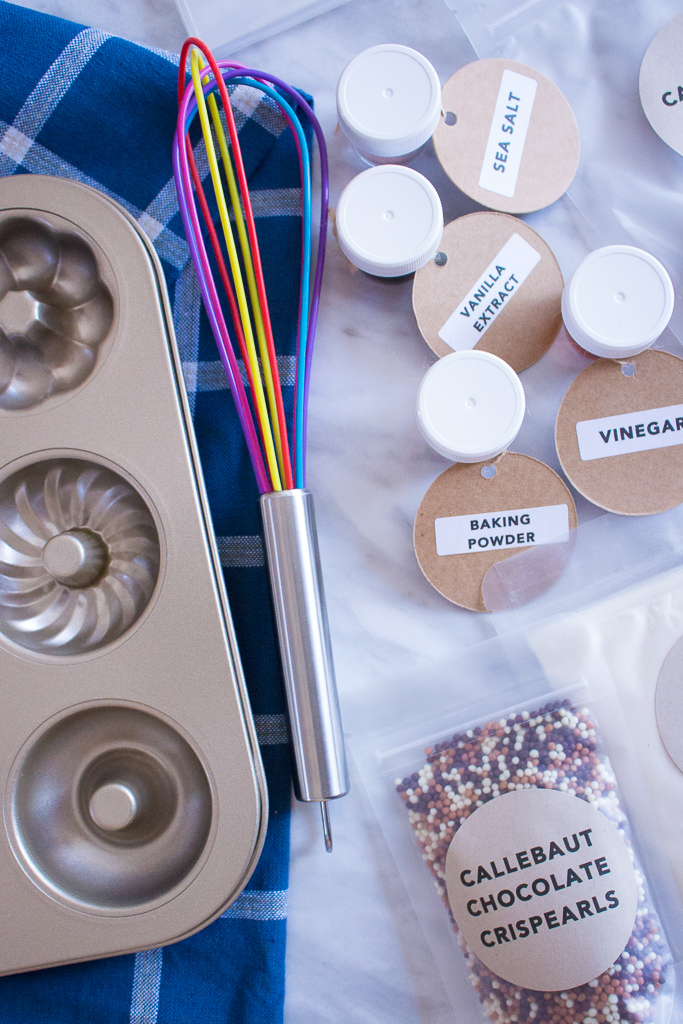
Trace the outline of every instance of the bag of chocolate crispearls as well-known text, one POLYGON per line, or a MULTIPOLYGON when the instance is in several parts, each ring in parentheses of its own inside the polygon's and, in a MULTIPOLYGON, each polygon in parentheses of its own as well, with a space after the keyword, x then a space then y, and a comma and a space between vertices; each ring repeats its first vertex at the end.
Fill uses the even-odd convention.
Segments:
POLYGON ((622 795, 602 742, 593 708, 579 696, 554 696, 468 720, 466 725, 425 735, 421 742, 386 746, 380 756, 381 776, 368 788, 386 832, 453 1001, 456 1020, 500 1024, 624 1024, 672 1021, 675 1016, 675 954, 663 923, 669 894, 666 865, 660 863, 648 881, 628 802, 622 795), (438 917, 426 889, 429 876, 445 908, 438 917), (467 996, 474 988, 479 1006, 467 996))

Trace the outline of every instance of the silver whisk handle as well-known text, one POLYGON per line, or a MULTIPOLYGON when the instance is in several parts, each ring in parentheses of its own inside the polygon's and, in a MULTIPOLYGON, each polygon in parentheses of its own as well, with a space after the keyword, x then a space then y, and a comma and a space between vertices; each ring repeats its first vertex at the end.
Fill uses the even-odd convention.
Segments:
POLYGON ((261 509, 264 526, 266 549, 288 705, 291 731, 296 764, 296 796, 303 801, 324 801, 342 796, 350 789, 325 602, 312 494, 304 489, 293 489, 261 495, 261 509))

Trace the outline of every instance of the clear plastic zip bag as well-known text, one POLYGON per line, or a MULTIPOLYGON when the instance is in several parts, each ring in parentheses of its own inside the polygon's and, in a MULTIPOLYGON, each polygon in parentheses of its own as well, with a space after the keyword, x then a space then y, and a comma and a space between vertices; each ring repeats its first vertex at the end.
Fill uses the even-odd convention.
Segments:
POLYGON ((520 703, 507 704, 504 690, 494 697, 495 687, 464 716, 438 716, 420 727, 404 728, 372 739, 355 749, 370 796, 448 990, 459 1022, 489 1020, 493 1024, 612 1024, 671 1021, 679 998, 675 992, 683 919, 670 872, 658 846, 658 838, 616 701, 603 682, 597 697, 586 684, 558 693, 537 677, 513 687, 526 696, 520 703), (635 902, 620 916, 629 899, 629 871, 634 876, 635 902), (614 748, 616 766, 606 751, 614 748))
MULTIPOLYGON (((526 63, 544 73, 563 91, 578 120, 582 150, 579 172, 567 195, 603 239, 602 244, 629 242, 653 253, 666 265, 678 289, 683 282, 683 262, 679 243, 683 222, 683 203, 680 186, 683 159, 663 142, 650 127, 640 104, 638 83, 641 61, 654 35, 681 10, 676 0, 605 0, 529 0, 514 5, 502 0, 444 0, 462 25, 480 57, 504 57, 526 63)), ((681 310, 674 311, 673 331, 680 340, 683 324, 681 310)), ((671 348, 663 338, 662 347, 671 348)))

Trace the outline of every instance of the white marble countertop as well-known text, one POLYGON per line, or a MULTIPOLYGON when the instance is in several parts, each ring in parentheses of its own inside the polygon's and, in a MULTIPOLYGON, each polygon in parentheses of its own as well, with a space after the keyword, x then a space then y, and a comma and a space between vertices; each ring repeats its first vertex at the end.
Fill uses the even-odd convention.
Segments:
MULTIPOLYGON (((444 692, 454 698, 448 667, 461 650, 493 634, 492 619, 448 604, 423 578, 412 551, 412 524, 421 496, 447 463, 427 448, 417 429, 414 410, 417 385, 433 359, 414 322, 410 281, 379 281, 352 270, 331 238, 311 391, 309 488, 315 493, 336 666, 346 731, 356 737, 403 711, 407 719, 420 711, 420 677, 442 673, 444 692)), ((317 808, 295 804, 292 822, 291 888, 288 927, 286 1018, 288 1024, 445 1024, 454 1014, 360 780, 356 776, 352 794, 332 806, 335 852, 330 858, 324 850, 317 808)), ((562 84, 578 116, 583 142, 580 180, 570 197, 527 219, 550 243, 566 276, 589 249, 628 231, 663 259, 677 284, 683 277, 675 239, 682 237, 683 200, 678 192, 681 164, 636 116, 638 48, 677 10, 673 0, 601 0, 590 20, 588 0, 541 0, 523 6, 517 42, 506 42, 500 26, 497 46, 513 56, 521 46, 537 50, 539 68, 562 84), (547 21, 536 33, 531 22, 541 11, 547 21)), ((412 44, 431 60, 443 82, 475 54, 444 0, 352 0, 347 4, 239 52, 239 59, 268 70, 312 93, 330 146, 332 203, 362 166, 336 131, 335 86, 344 65, 365 46, 388 41, 412 44)), ((28 0, 25 5, 122 34, 145 44, 178 50, 186 33, 173 3, 156 0, 28 0)), ((552 427, 561 395, 585 362, 562 338, 538 364, 523 374, 529 410, 515 448, 557 466, 552 427)), ((477 208, 449 182, 430 150, 414 165, 431 179, 442 197, 446 221, 477 208)), ((582 499, 576 502, 583 521, 599 513, 582 499)), ((485 0, 480 9, 494 8, 498 0, 485 0)))

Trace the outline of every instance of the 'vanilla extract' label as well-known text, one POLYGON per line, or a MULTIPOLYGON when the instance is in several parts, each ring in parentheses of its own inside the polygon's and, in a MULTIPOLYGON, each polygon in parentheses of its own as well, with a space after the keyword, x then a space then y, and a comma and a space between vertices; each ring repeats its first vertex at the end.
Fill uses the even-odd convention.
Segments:
POLYGON ((446 857, 445 876, 449 903, 458 927, 474 955, 503 980, 528 989, 543 991, 569 990, 594 980, 614 963, 625 948, 634 928, 638 897, 635 873, 626 843, 614 823, 586 799, 556 790, 530 788, 513 790, 474 808, 455 834, 446 857))
POLYGON ((488 191, 510 198, 514 197, 517 181, 538 84, 537 80, 507 69, 503 71, 479 180, 479 186, 488 191))
POLYGON ((569 534, 569 516, 567 504, 554 505, 492 513, 471 514, 439 518, 435 520, 436 549, 438 555, 449 555, 517 548, 551 543, 566 542, 569 534))
POLYGON ((471 350, 509 303, 541 259, 541 254, 518 234, 514 232, 497 254, 471 289, 438 332, 439 338, 456 351, 471 350))
POLYGON ((576 432, 581 460, 585 462, 626 454, 676 446, 683 443, 683 403, 664 407, 576 422, 576 432))

